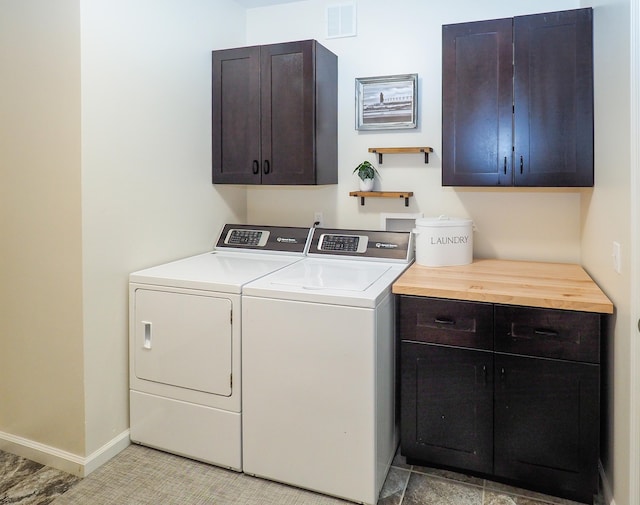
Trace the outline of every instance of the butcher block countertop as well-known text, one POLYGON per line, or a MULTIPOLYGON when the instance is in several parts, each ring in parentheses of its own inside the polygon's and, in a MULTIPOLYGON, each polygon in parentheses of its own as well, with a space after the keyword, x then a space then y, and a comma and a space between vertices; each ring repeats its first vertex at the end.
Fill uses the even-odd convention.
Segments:
POLYGON ((393 293, 397 294, 485 302, 534 307, 613 314, 613 304, 579 264, 570 264, 488 259, 476 259, 471 264, 460 266, 436 267, 426 267, 415 263, 403 273, 393 285, 393 293))

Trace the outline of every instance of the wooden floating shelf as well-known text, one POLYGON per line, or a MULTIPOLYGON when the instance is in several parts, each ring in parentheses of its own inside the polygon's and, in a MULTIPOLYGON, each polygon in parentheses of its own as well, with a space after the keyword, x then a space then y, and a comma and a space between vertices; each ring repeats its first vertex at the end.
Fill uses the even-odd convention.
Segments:
POLYGON ((395 147, 383 148, 377 147, 379 148, 369 148, 368 151, 374 153, 378 154, 378 160, 379 164, 383 164, 383 154, 394 154, 417 153, 424 153, 425 157, 425 164, 428 164, 429 160, 429 153, 433 152, 433 149, 430 147, 395 147))
POLYGON ((409 198, 413 196, 413 192, 400 192, 378 191, 354 191, 349 193, 349 196, 360 197, 360 204, 364 206, 366 197, 383 198, 400 198, 404 199, 405 203, 405 207, 409 207, 409 198))

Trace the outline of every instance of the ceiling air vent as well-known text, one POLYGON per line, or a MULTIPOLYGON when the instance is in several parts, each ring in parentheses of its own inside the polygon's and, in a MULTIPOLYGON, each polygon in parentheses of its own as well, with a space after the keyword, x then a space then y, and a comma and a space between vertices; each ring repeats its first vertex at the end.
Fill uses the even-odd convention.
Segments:
POLYGON ((335 38, 356 36, 356 7, 355 2, 350 2, 348 3, 335 4, 327 7, 327 13, 326 17, 327 21, 327 38, 335 38))

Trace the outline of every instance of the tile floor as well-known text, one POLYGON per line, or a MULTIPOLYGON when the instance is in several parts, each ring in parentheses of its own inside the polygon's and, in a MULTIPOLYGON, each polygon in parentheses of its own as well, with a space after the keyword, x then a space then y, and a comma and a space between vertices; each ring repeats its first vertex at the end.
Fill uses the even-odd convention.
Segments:
POLYGON ((0 450, 0 505, 46 505, 65 492, 81 479, 62 471, 57 470, 0 450))
MULTIPOLYGON (((405 459, 398 453, 394 459, 377 505, 579 505, 574 502, 508 486, 472 476, 425 467, 407 464, 405 459)), ((0 451, 0 505, 47 505, 58 497, 64 501, 65 492, 83 480, 70 475, 0 451)), ((194 465, 206 472, 217 468, 146 448, 136 449, 133 445, 128 451, 140 452, 143 456, 170 460, 169 471, 163 466, 164 479, 169 479, 165 472, 175 470, 177 463, 184 460, 185 464, 194 465)), ((275 489, 283 489, 282 493, 287 493, 287 486, 245 476, 252 481, 255 496, 272 495, 275 489)), ((303 505, 307 503, 336 503, 348 505, 346 501, 333 499, 312 493, 300 493, 292 503, 303 505)), ((190 489, 180 500, 180 504, 205 503, 201 501, 190 501, 189 496, 201 496, 205 489, 190 489)), ((219 498, 208 493, 206 503, 219 503, 219 498)), ((243 479, 243 474, 217 469, 221 472, 228 472, 243 479)), ((140 479, 132 479, 136 489, 140 487, 140 479)), ((96 503, 113 503, 110 497, 96 503)), ((597 498, 594 505, 602 505, 602 498, 597 498)), ((128 503, 118 503, 113 505, 132 505, 135 501, 128 503)), ((125 457, 123 452, 113 460, 125 457)), ((232 503, 245 503, 240 499, 232 503)), ((92 479, 91 475, 85 479, 92 479)), ((93 498, 98 499, 94 493, 93 498)))
MULTIPOLYGON (((407 464, 405 459, 398 452, 391 467, 377 505, 551 505, 578 505, 577 502, 509 486, 480 478, 443 470, 407 464)), ((602 499, 597 496, 594 505, 602 505, 602 499)))

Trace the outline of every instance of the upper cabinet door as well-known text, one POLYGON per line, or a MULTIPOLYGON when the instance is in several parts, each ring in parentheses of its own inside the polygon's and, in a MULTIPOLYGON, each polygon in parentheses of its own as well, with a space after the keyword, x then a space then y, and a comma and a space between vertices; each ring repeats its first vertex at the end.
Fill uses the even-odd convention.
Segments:
POLYGON ((214 51, 212 55, 212 119, 213 123, 212 136, 212 147, 213 181, 217 183, 260 184, 261 179, 260 106, 260 46, 214 51))
POLYGON ((491 186, 503 184, 511 185, 512 169, 512 18, 443 26, 443 65, 442 184, 446 186, 491 186))
POLYGON ((213 183, 307 185, 337 183, 337 57, 314 40, 217 51, 213 51, 213 183))
POLYGON ((565 187, 593 185, 593 93, 592 8, 443 26, 443 125, 442 180, 444 186, 514 186, 565 187))
POLYGON ((514 176, 515 184, 521 186, 593 186, 593 94, 592 9, 575 10, 519 17, 514 18, 514 59, 515 63, 514 86, 515 165, 514 176))
POLYGON ((262 46, 261 71, 261 78, 263 82, 261 96, 261 107, 263 159, 263 184, 303 184, 313 178, 314 164, 314 127, 315 122, 314 85, 314 77, 315 73, 313 47, 309 41, 262 46))

